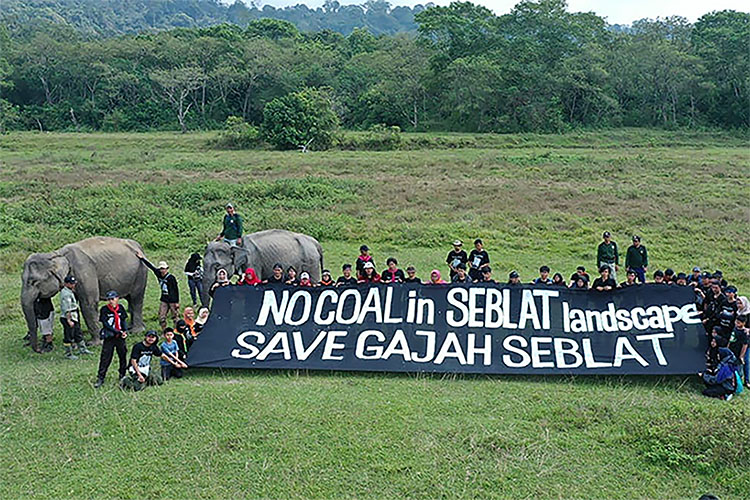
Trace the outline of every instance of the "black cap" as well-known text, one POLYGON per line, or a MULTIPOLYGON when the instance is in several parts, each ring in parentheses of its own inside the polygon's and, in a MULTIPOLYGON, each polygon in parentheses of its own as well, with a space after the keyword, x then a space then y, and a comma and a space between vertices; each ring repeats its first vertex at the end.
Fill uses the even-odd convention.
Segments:
POLYGON ((632 240, 635 241, 641 241, 641 237, 638 235, 633 235, 632 240))
POLYGON ((636 272, 634 270, 630 269, 628 269, 626 274, 631 275, 636 275, 636 272))
POLYGON ((64 283, 69 284, 76 284, 77 282, 76 278, 74 276, 70 275, 69 275, 64 278, 64 283))
POLYGON ((519 273, 516 271, 514 270, 509 273, 509 278, 517 278, 519 277, 519 273))
POLYGON ((363 245, 360 246, 360 251, 369 251, 369 247, 368 246, 363 244, 363 245))
POLYGON ((279 263, 275 263, 273 266, 273 269, 278 269, 283 270, 283 266, 279 263))
POLYGON ((603 238, 611 237, 611 233, 608 231, 604 231, 603 236, 603 238))
POLYGON ((726 287, 725 292, 726 293, 737 293, 737 289, 736 287, 729 285, 731 286, 726 287))
POLYGON ((117 298, 119 297, 119 295, 116 291, 112 290, 107 292, 106 297, 107 300, 117 298))
POLYGON ((151 336, 159 338, 158 337, 158 333, 154 330, 149 330, 145 332, 144 336, 147 337, 151 336))

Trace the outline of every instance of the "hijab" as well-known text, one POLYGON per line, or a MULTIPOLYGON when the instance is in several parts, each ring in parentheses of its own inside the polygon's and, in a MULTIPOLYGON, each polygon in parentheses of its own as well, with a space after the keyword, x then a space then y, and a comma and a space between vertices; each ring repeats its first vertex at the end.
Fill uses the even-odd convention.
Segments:
POLYGON ((258 277, 255 270, 249 266, 245 271, 243 279, 238 282, 238 285, 256 285, 261 283, 261 281, 258 277))
POLYGON ((431 272, 430 277, 430 283, 433 284, 445 284, 447 283, 443 280, 442 280, 440 271, 437 269, 435 269, 431 272), (437 280, 435 281, 432 280, 433 275, 437 275, 437 280))
POLYGON ((205 307, 201 307, 198 312, 197 318, 195 319, 195 323, 200 325, 204 325, 208 319, 209 314, 209 310, 205 307))
POLYGON ((192 312, 194 317, 194 311, 192 307, 186 307, 183 313, 183 318, 192 335, 195 336, 195 319, 189 317, 188 312, 192 312))

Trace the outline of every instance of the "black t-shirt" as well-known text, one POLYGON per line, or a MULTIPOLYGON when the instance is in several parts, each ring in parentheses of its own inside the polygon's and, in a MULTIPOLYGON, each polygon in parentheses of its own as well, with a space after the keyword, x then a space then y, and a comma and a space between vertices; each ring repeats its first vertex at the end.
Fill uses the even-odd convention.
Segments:
POLYGON ((148 347, 144 342, 139 342, 133 346, 130 358, 131 360, 136 359, 139 369, 150 366, 152 356, 161 357, 161 351, 155 342, 148 347))
POLYGON ((381 273, 381 282, 385 283, 398 282, 403 282, 405 277, 404 273, 401 269, 397 269, 392 273, 388 268, 381 273), (392 275, 395 275, 395 280, 392 280, 392 275))
POLYGON ((422 282, 423 281, 419 278, 415 276, 414 278, 404 278, 404 283, 414 283, 421 284, 422 282))
POLYGON ((739 360, 740 354, 744 345, 748 344, 748 336, 747 332, 743 329, 737 328, 735 327, 732 332, 729 341, 728 347, 735 355, 739 360))
POLYGON ((616 284, 615 280, 610 277, 605 281, 600 277, 595 279, 593 283, 591 288, 595 289, 598 287, 604 287, 609 286, 613 289, 617 287, 617 282, 616 284))
POLYGON ((630 286, 634 286, 638 285, 638 283, 634 281, 633 283, 629 283, 626 281, 625 281, 620 284, 621 289, 622 288, 625 288, 630 286))
POLYGON ((466 253, 463 249, 456 252, 455 250, 451 250, 448 254, 446 259, 446 263, 450 266, 456 267, 460 262, 465 264, 469 261, 466 253))
POLYGON ((737 301, 730 302, 726 299, 718 312, 717 323, 720 327, 726 331, 728 331, 734 328, 734 323, 737 315, 738 305, 737 301))
POLYGON ((34 310, 36 318, 43 319, 47 319, 51 315, 54 310, 53 304, 51 298, 42 298, 40 297, 35 300, 34 305, 34 310))
POLYGON ((337 279, 336 284, 337 286, 341 286, 356 285, 358 281, 357 280, 354 276, 347 277, 343 276, 341 276, 337 279))
POLYGON ((284 284, 285 280, 283 274, 281 277, 277 278, 273 275, 264 283, 269 284, 284 284))
POLYGON ((479 251, 475 249, 470 252, 468 263, 469 261, 471 269, 478 269, 482 266, 490 263, 489 255, 486 250, 479 251))

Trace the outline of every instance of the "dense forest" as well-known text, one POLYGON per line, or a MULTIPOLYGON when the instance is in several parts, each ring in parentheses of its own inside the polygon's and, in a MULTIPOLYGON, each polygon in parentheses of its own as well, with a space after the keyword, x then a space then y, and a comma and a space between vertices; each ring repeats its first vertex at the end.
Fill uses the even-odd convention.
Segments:
MULTIPOLYGON (((745 128, 750 126, 749 69, 750 14, 732 11, 712 12, 691 23, 680 17, 637 21, 626 29, 614 29, 594 13, 571 13, 563 0, 520 1, 509 14, 497 16, 484 7, 458 1, 446 7, 429 7, 414 14, 415 34, 375 35, 366 27, 353 29, 347 36, 330 29, 306 31, 285 20, 261 18, 240 25, 230 23, 106 37, 92 37, 66 23, 39 19, 0 26, 0 129, 83 130, 136 130, 220 128, 231 115, 255 124, 262 122, 265 105, 274 99, 311 88, 324 91, 341 123, 348 128, 367 128, 375 124, 396 125, 405 130, 445 130, 478 132, 557 131, 580 127, 632 126, 745 128)), ((163 0, 134 0, 123 4, 173 5, 163 0)), ((98 18, 93 2, 85 19, 98 18)), ((54 4, 73 0, 50 0, 54 4)))
POLYGON ((222 3, 217 0, 1 0, 0 5, 0 19, 13 29, 44 20, 70 26, 87 36, 110 36, 176 28, 206 27, 224 23, 236 24, 244 27, 252 20, 267 18, 289 21, 303 31, 318 31, 327 29, 347 35, 357 27, 366 28, 374 34, 394 34, 400 32, 415 32, 417 27, 413 16, 426 8, 420 4, 413 8, 398 6, 393 8, 384 0, 370 0, 360 5, 341 5, 337 0, 326 0, 322 7, 313 10, 303 4, 280 8, 266 5, 261 8, 236 0, 232 3, 222 3))

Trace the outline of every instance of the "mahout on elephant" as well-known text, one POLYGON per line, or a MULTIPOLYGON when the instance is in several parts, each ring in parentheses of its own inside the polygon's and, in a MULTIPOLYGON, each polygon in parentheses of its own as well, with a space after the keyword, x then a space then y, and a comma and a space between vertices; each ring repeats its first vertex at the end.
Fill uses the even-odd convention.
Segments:
POLYGON ((99 344, 98 301, 104 300, 107 292, 113 290, 127 300, 134 333, 145 330, 142 315, 142 310, 148 271, 136 257, 136 252, 143 252, 141 245, 134 240, 105 237, 93 237, 66 245, 56 251, 45 253, 33 253, 25 260, 22 276, 21 303, 27 326, 32 349, 39 352, 37 337, 37 322, 34 312, 34 301, 39 297, 47 298, 55 296, 63 287, 66 276, 75 276, 77 283, 76 296, 80 304, 80 310, 94 344, 99 344))

